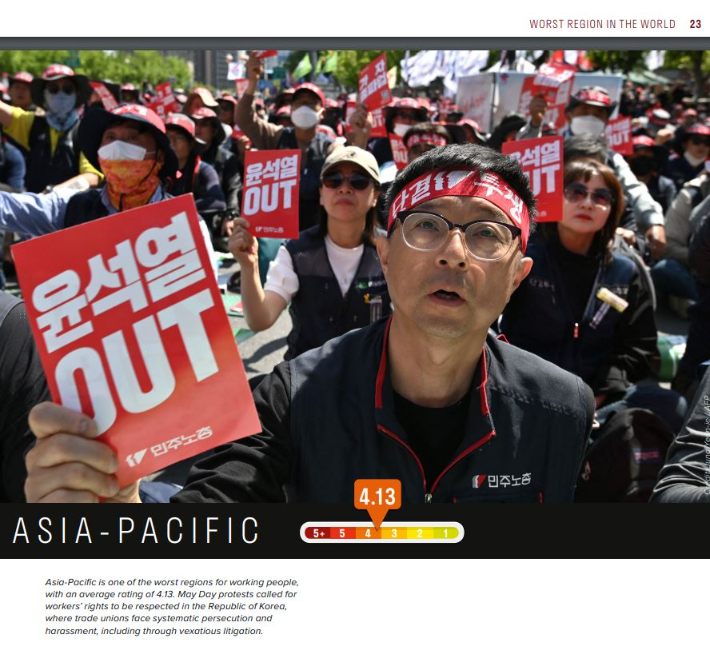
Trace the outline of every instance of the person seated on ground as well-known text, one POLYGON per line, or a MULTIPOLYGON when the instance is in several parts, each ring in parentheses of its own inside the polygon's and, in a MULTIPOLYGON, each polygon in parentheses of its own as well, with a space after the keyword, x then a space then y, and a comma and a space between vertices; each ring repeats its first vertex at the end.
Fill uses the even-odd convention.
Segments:
POLYGON ((34 78, 29 72, 21 71, 11 76, 8 81, 8 93, 10 97, 10 104, 15 107, 19 107, 25 111, 34 111, 36 108, 33 103, 30 87, 34 78))
MULTIPOLYGON (((178 502, 352 502, 354 480, 377 477, 401 479, 403 503, 456 502, 572 502, 584 446, 591 429, 594 407, 592 391, 577 377, 529 353, 488 335, 490 326, 533 264, 526 254, 527 240, 534 216, 534 198, 520 164, 489 149, 470 145, 452 145, 427 152, 401 172, 391 190, 388 235, 378 238, 378 251, 395 309, 391 317, 345 335, 277 367, 253 391, 263 430, 257 435, 228 444, 194 466, 185 488, 172 499, 178 502)), ((103 496, 114 502, 139 502, 137 482, 119 490, 115 477, 116 455, 107 445, 95 441, 96 423, 64 407, 45 402, 32 410, 29 423, 39 440, 28 458, 27 498, 31 501, 85 502, 103 496)))
POLYGON ((710 366, 705 372, 691 405, 691 409, 686 420, 668 451, 665 464, 660 473, 650 503, 710 503, 710 468, 708 457, 710 450, 710 434, 708 430, 708 414, 710 410, 710 366))
POLYGON ((710 194, 691 212, 689 221, 692 231, 688 253, 688 261, 696 283, 698 301, 688 308, 690 322, 685 351, 679 365, 671 387, 676 391, 683 394, 689 402, 692 399, 697 388, 699 379, 698 370, 705 362, 710 360, 710 297, 710 194))
POLYGON ((684 151, 681 144, 687 130, 701 121, 697 111, 691 107, 681 113, 680 121, 675 130, 672 142, 670 145, 671 149, 677 154, 682 156, 684 151))
MULTIPOLYGON (((201 155, 202 160, 212 166, 217 173, 219 181, 226 203, 227 212, 235 216, 240 213, 240 204, 239 199, 243 187, 239 161, 226 144, 226 136, 221 123, 215 112, 207 108, 197 110, 191 117, 195 124, 195 135, 206 143, 205 148, 201 155)), ((216 225, 215 236, 222 236, 225 232, 224 227, 221 223, 216 225)))
POLYGON ((646 185, 652 197, 661 207, 664 213, 667 211, 676 195, 677 190, 672 180, 661 173, 665 166, 668 156, 667 149, 656 145, 651 137, 644 135, 633 136, 633 153, 625 157, 632 171, 639 181, 646 185))
POLYGON ((229 137, 235 124, 235 114, 237 102, 234 96, 227 92, 223 92, 221 96, 216 99, 218 105, 217 113, 226 137, 229 137))
POLYGON ((289 360, 352 329, 364 326, 390 313, 390 299, 375 248, 377 229, 375 208, 379 194, 379 173, 374 157, 366 151, 355 147, 338 147, 328 158, 323 166, 320 191, 321 207, 318 225, 301 233, 299 238, 281 246, 275 260, 271 265, 263 289, 258 272, 258 241, 248 233, 249 222, 242 218, 235 219, 235 229, 229 241, 229 248, 241 266, 241 292, 245 318, 250 330, 261 331, 272 326, 289 303, 293 327, 287 339, 288 349, 284 359, 289 360))
POLYGON ((652 275, 657 292, 661 296, 669 296, 671 307, 683 317, 687 319, 687 311, 690 304, 698 299, 697 282, 689 267, 689 244, 692 231, 690 220, 691 213, 710 193, 710 173, 704 172, 699 176, 686 183, 675 198, 665 216, 666 223, 667 241, 664 258, 653 266, 652 275))
POLYGON ((528 109, 529 117, 526 123, 518 132, 516 136, 516 140, 523 140, 545 136, 543 132, 544 117, 547 110, 548 104, 546 97, 543 93, 539 93, 532 97, 528 109))
POLYGON ((254 110, 254 95, 264 70, 263 61, 252 53, 246 64, 249 83, 238 103, 236 111, 236 123, 251 141, 254 148, 261 150, 288 149, 301 149, 301 166, 299 212, 299 229, 302 231, 314 225, 318 215, 320 172, 334 140, 322 132, 317 130, 324 108, 325 98, 321 89, 312 83, 299 84, 294 91, 291 107, 291 118, 294 128, 279 126, 257 117, 254 110))
POLYGON ((44 111, 29 111, 0 102, 0 124, 13 141, 27 152, 25 186, 28 191, 37 193, 49 190, 56 186, 85 190, 97 186, 102 179, 101 174, 82 153, 78 143, 78 131, 80 127, 79 110, 90 98, 92 91, 87 78, 82 75, 75 75, 72 69, 67 66, 56 64, 46 68, 40 78, 34 78, 30 85, 33 102, 44 111))
POLYGON ((120 98, 122 103, 127 104, 142 104, 142 100, 140 90, 130 83, 125 83, 120 86, 120 98))
MULTIPOLYGON (((370 139, 370 133, 372 126, 371 116, 365 104, 359 104, 349 119, 349 123, 353 129, 347 139, 348 144, 360 147, 369 151, 374 155, 380 167, 394 160, 389 138, 385 137, 370 139)), ((412 126, 428 120, 427 110, 420 102, 413 98, 395 98, 388 106, 384 107, 384 120, 387 133, 403 137, 412 126)))
POLYGON ((170 114, 166 119, 165 124, 167 136, 178 160, 178 172, 171 188, 172 195, 179 195, 193 193, 197 210, 210 226, 215 219, 221 221, 221 217, 227 207, 217 173, 213 167, 201 159, 201 154, 208 145, 195 135, 195 123, 188 117, 182 114, 170 114))
MULTIPOLYGON (((650 257, 657 260, 661 258, 666 241, 663 218, 663 212, 660 206, 652 197, 646 186, 636 178, 621 154, 607 150, 607 158, 601 162, 613 170, 622 186, 626 204, 635 221, 636 238, 642 237, 644 243, 640 250, 648 249, 650 257)), ((571 137, 585 136, 591 139, 603 139, 606 126, 618 103, 612 101, 608 91, 600 86, 589 86, 582 88, 571 97, 565 112, 569 126, 565 134, 565 141, 571 137)), ((565 142, 565 164, 571 160, 567 155, 571 150, 565 142)), ((579 148, 586 142, 580 139, 575 147, 579 148)))
MULTIPOLYGON (((178 162, 167 137, 164 122, 152 111, 140 105, 122 105, 109 112, 103 109, 91 109, 83 119, 77 135, 80 147, 89 162, 105 176, 105 182, 100 188, 79 192, 74 189, 56 190, 47 194, 13 194, 0 192, 0 228, 29 236, 37 236, 88 222, 123 211, 154 203, 171 197, 164 188, 176 175, 178 162)), ((213 252, 207 228, 201 220, 200 226, 209 254, 213 252)))
POLYGON ((453 139, 450 132, 443 125, 432 123, 418 123, 408 129, 403 138, 403 144, 407 150, 407 161, 410 163, 426 152, 435 148, 445 146, 453 143, 453 139))
POLYGON ((285 105, 272 112, 269 117, 269 122, 282 127, 293 128, 294 126, 291 117, 291 105, 285 105))
POLYGON ((656 344, 657 332, 651 298, 641 281, 637 267, 631 259, 611 250, 617 224, 623 210, 623 192, 612 170, 594 161, 573 161, 564 167, 564 201, 561 221, 541 224, 535 239, 531 242, 528 254, 534 261, 532 272, 516 292, 504 312, 500 324, 500 330, 511 343, 536 354, 581 377, 594 391, 598 415, 603 418, 610 410, 602 407, 638 406, 655 411, 674 432, 680 427, 686 407, 683 397, 654 385, 635 385, 654 376, 660 357, 656 344))
POLYGON ((681 188, 688 182, 695 178, 704 171, 705 162, 710 156, 710 126, 698 123, 685 130, 679 142, 683 151, 682 155, 675 154, 670 157, 666 169, 666 175, 673 180, 677 188, 681 188))
POLYGON ((503 143, 516 140, 518 134, 526 123, 526 121, 522 114, 515 112, 508 112, 503 118, 499 124, 495 126, 487 141, 486 146, 496 150, 500 151, 503 143))
POLYGON ((34 405, 49 400, 50 396, 44 374, 31 332, 24 303, 0 290, 0 502, 25 502, 24 486, 27 474, 25 464, 25 457, 35 440, 28 426, 28 413, 34 405))
POLYGON ((615 153, 609 149, 604 138, 588 134, 564 138, 563 161, 567 163, 577 160, 594 160, 611 168, 622 186, 625 203, 625 209, 617 232, 627 244, 636 248, 647 262, 663 256, 666 239, 663 214, 660 206, 652 197, 646 185, 639 181, 633 173, 622 155, 615 153))
POLYGON ((482 130, 477 121, 469 118, 462 118, 457 124, 463 127, 466 133, 466 141, 472 144, 483 145, 487 145, 487 135, 482 130))
MULTIPOLYGON (((23 191, 26 170, 25 161, 19 149, 6 140, 0 127, 0 190, 10 192, 19 192, 23 191)), ((0 291, 5 287, 5 277, 3 261, 3 251, 4 247, 5 233, 0 230, 0 291)))
POLYGON ((195 87, 188 95, 181 112, 185 115, 192 116, 197 110, 205 107, 215 111, 219 108, 218 103, 209 89, 202 87, 195 87))

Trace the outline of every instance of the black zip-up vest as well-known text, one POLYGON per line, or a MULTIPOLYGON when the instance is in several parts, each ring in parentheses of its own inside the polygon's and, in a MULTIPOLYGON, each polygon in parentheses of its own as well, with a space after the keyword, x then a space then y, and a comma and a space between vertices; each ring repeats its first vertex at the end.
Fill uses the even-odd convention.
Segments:
POLYGON ((27 170, 25 180, 26 189, 30 192, 40 193, 49 185, 59 184, 79 174, 79 150, 76 137, 78 129, 79 121, 67 131, 60 134, 54 154, 52 154, 50 128, 45 116, 35 116, 29 135, 29 154, 27 160, 27 170))
MULTIPOLYGON (((320 174, 330 146, 334 141, 321 132, 317 132, 309 145, 305 163, 302 161, 299 192, 299 231, 303 231, 315 225, 319 214, 320 200, 319 188, 320 184, 320 174)), ((285 128, 282 132, 279 139, 277 149, 291 149, 296 150, 300 148, 293 128, 285 128)))
MULTIPOLYGON (((90 222, 96 219, 108 216, 109 214, 108 210, 101 200, 101 189, 92 189, 75 194, 69 201, 66 208, 64 222, 64 228, 70 227, 90 222)), ((170 194, 164 192, 161 201, 174 197, 170 194)))
POLYGON ((319 227, 315 226, 301 233, 299 239, 285 243, 291 257, 294 270, 299 279, 299 290, 292 299, 290 307, 293 328, 287 339, 289 347, 284 359, 289 360, 353 329, 367 325, 379 318, 391 314, 389 294, 376 250, 373 246, 366 244, 355 276, 347 293, 343 296, 327 255, 324 237, 318 234, 319 227))

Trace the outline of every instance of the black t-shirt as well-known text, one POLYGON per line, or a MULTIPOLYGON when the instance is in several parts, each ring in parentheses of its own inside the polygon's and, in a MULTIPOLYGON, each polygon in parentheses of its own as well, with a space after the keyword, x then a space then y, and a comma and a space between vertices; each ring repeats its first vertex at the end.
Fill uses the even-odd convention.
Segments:
MULTIPOLYGON (((34 443, 34 437, 28 428, 28 411, 35 405, 50 398, 44 374, 30 329, 24 304, 19 304, 12 308, 0 324, 0 502, 24 502, 24 484, 26 476, 25 455, 34 443)), ((0 315, 7 305, 8 297, 0 292, 0 315)))
POLYGON ((461 442, 464 433, 470 401, 470 391, 455 404, 440 408, 423 407, 413 403, 394 392, 394 400, 396 416, 406 432, 410 445, 423 465, 426 478, 427 488, 430 488, 439 475, 450 462, 461 442))

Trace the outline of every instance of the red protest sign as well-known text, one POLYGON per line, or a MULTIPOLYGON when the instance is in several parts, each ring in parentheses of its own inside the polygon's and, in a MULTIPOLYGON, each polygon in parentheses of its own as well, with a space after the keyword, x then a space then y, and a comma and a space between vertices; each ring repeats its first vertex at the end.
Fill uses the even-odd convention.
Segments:
POLYGON ((254 236, 291 239, 298 238, 300 169, 301 150, 276 150, 258 151, 250 150, 246 152, 242 215, 251 222, 251 232, 254 236))
POLYGON ((393 133, 389 133, 389 140, 393 156, 393 160, 398 170, 406 167, 408 163, 407 154, 407 150, 403 142, 403 138, 393 133))
POLYGON ((236 94, 238 98, 241 98, 249 84, 249 79, 236 79, 235 82, 236 94))
POLYGON ((181 111, 182 105, 175 99, 170 82, 164 82, 156 86, 157 101, 163 105, 164 115, 171 113, 175 113, 181 111))
POLYGON ((102 103, 103 107, 108 111, 111 111, 117 107, 119 103, 117 101, 104 84, 100 82, 90 82, 90 85, 97 94, 102 103))
POLYGON ((633 154, 633 146, 631 122, 631 117, 624 116, 608 121, 606 128, 606 140, 610 147, 616 152, 623 155, 629 155, 633 154))
POLYGON ((566 121, 564 112, 569 100, 575 72, 556 64, 542 65, 538 73, 525 79, 522 86, 518 110, 529 117, 529 105, 533 97, 539 94, 544 95, 548 105, 544 120, 555 125, 556 130, 562 128, 566 121))
POLYGON ((117 476, 122 487, 168 465, 222 444, 260 431, 260 425, 229 322, 223 306, 201 230, 192 195, 184 196, 132 210, 19 244, 13 252, 31 326, 54 401, 94 417, 99 427, 100 439, 116 451, 120 464, 117 476))
POLYGON ((263 59, 275 56, 278 54, 278 50, 256 50, 251 52, 259 59, 263 59))
POLYGON ((379 108, 372 111, 372 127, 370 135, 371 138, 387 138, 387 133, 385 125, 384 112, 383 108, 379 108))
POLYGON ((530 180, 530 184, 537 201, 537 214, 536 221, 541 222, 553 222, 560 221, 562 217, 563 170, 562 161, 562 135, 508 142, 502 144, 502 153, 517 159, 530 180))
POLYGON ((377 109, 391 102, 392 97, 387 76, 386 65, 386 56, 384 52, 362 69, 359 75, 359 81, 358 85, 359 93, 359 101, 365 103, 370 111, 377 109))
MULTIPOLYGON (((371 111, 372 123, 372 128, 370 134, 370 138, 387 138, 387 133, 385 125, 383 108, 379 108, 371 111)), ((345 129, 348 133, 352 131, 352 128, 350 124, 350 118, 357 108, 357 103, 354 101, 347 101, 345 109, 345 129)))

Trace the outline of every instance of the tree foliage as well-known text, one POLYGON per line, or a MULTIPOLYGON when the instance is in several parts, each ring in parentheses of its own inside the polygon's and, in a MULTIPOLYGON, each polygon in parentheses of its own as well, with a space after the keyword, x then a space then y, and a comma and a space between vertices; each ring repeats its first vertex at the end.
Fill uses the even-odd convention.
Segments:
POLYGON ((608 70, 627 74, 632 71, 642 71, 646 69, 645 59, 649 51, 619 51, 601 50, 603 51, 591 50, 586 54, 595 68, 608 70))
POLYGON ((192 82, 190 68, 185 60, 172 56, 165 57, 160 52, 151 50, 119 51, 86 50, 80 51, 58 50, 8 50, 0 52, 0 69, 9 73, 25 70, 35 75, 40 75, 47 66, 54 63, 63 63, 72 66, 76 73, 83 74, 92 79, 98 79, 121 83, 129 82, 139 86, 144 80, 154 85, 172 78, 178 86, 190 86, 192 82))
MULTIPOLYGON (((384 51, 376 50, 347 50, 349 51, 339 51, 338 64, 335 74, 336 79, 350 90, 357 90, 358 77, 361 70, 374 59, 380 55, 384 51)), ((399 66, 400 62, 404 59, 407 51, 397 50, 386 51, 387 59, 387 71, 394 66, 399 66)), ((411 56, 418 51, 410 51, 411 56)))

